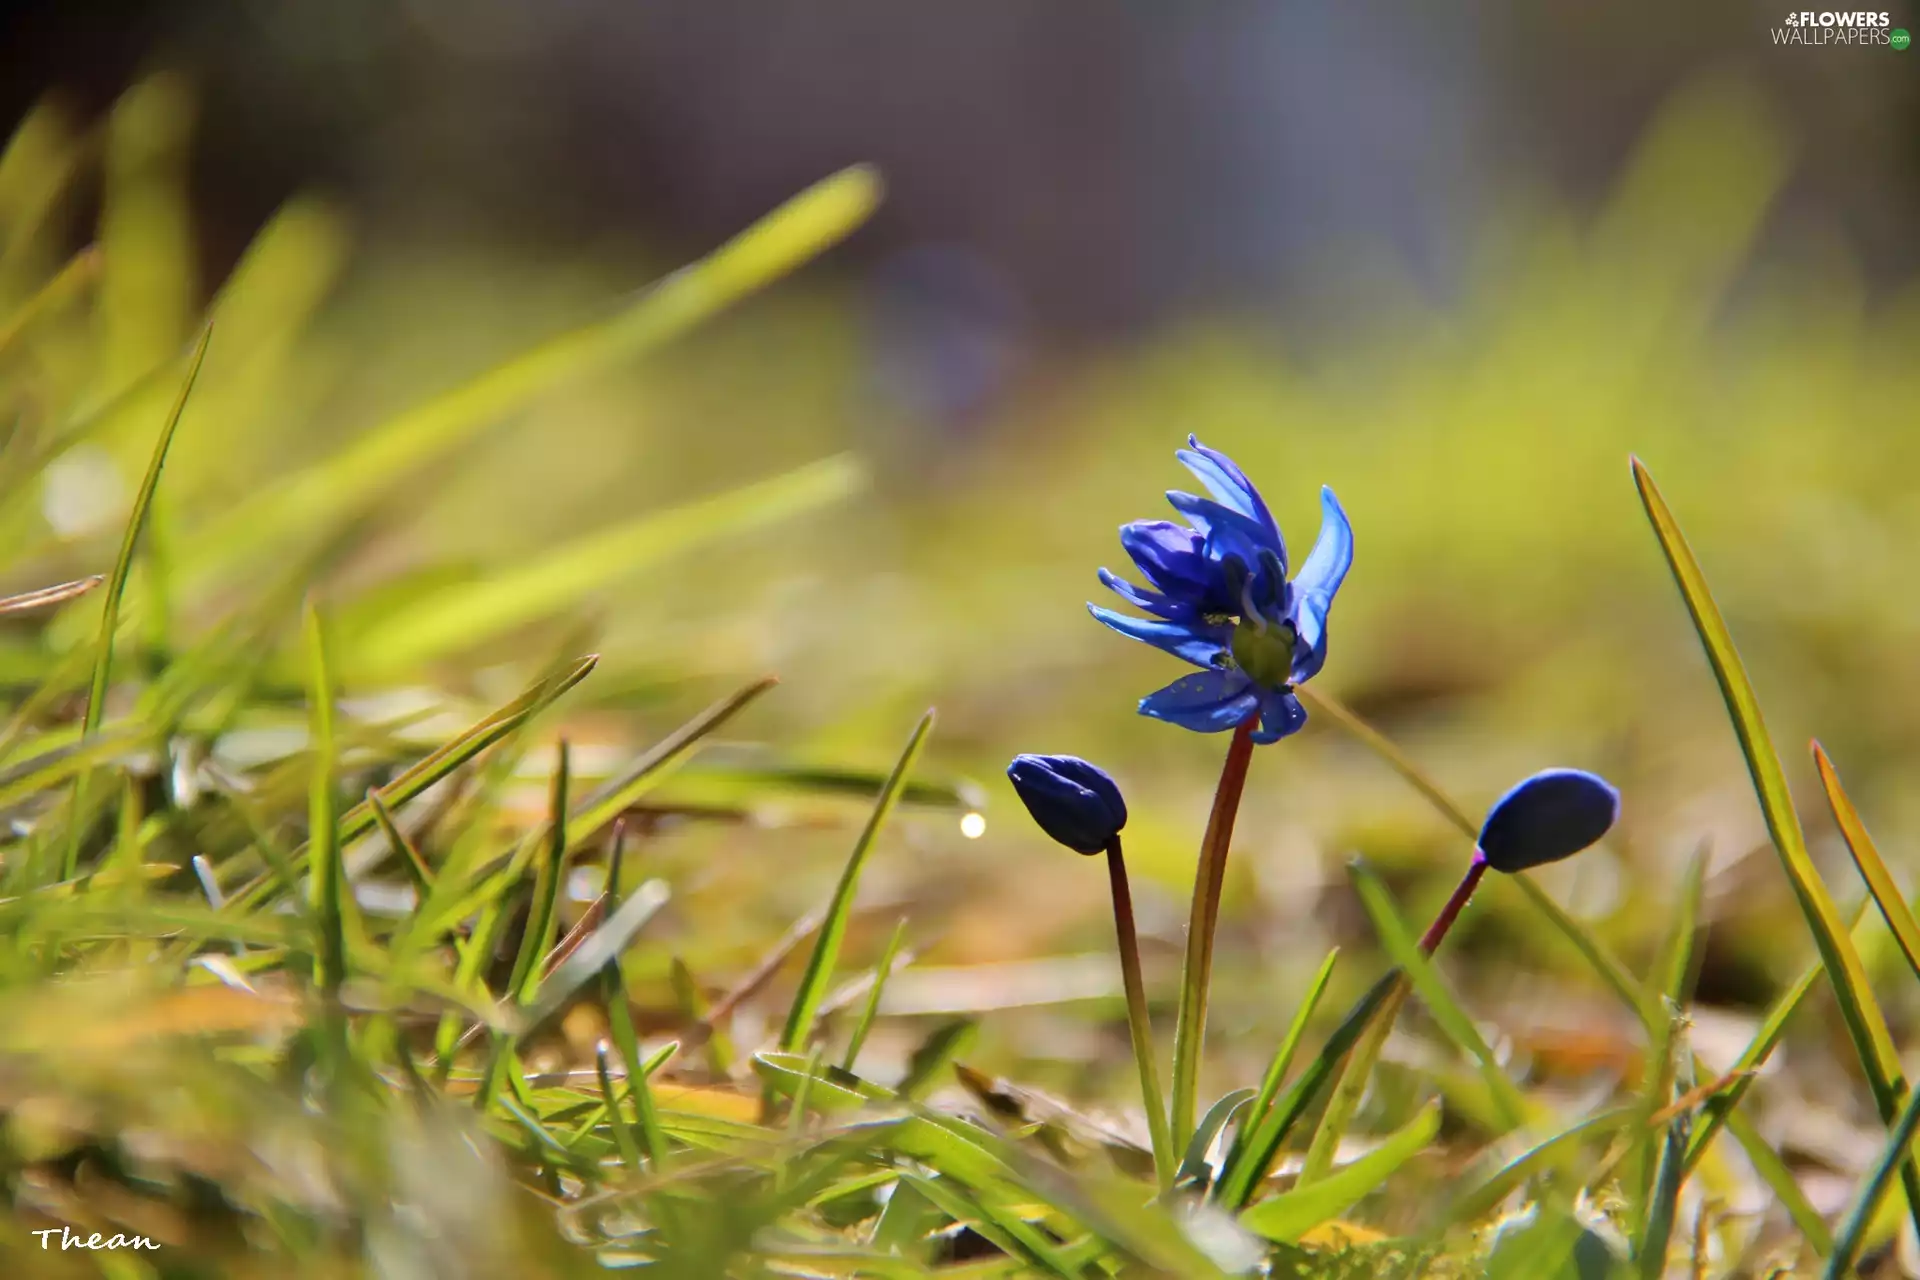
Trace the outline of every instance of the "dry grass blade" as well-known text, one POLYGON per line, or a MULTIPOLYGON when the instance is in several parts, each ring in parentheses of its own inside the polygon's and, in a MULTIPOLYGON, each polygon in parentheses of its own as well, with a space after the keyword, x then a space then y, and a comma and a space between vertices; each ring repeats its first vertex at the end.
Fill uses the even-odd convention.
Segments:
POLYGON ((32 591, 0 598, 0 616, 24 612, 77 599, 103 584, 106 580, 103 575, 92 575, 87 577, 32 591))

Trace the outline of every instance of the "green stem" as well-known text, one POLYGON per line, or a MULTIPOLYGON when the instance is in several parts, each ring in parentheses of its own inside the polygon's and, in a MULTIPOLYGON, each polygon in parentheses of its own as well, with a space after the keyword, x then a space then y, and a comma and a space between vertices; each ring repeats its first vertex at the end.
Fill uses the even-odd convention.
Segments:
POLYGON ((1174 1068, 1171 1131, 1172 1149, 1181 1150, 1191 1135, 1195 1124, 1198 1078, 1207 1013, 1215 935, 1227 855, 1251 757, 1251 735, 1259 717, 1257 711, 1235 728, 1222 771, 1200 855, 1193 895, 1174 1048, 1174 1068))
POLYGON ((1158 1078, 1150 1020, 1141 967, 1135 919, 1120 837, 1116 832, 1106 849, 1117 938, 1129 1018, 1132 1047, 1139 1075, 1142 1100, 1147 1115, 1157 1180, 1163 1193, 1171 1188, 1177 1157, 1170 1135, 1165 1103, 1158 1078))

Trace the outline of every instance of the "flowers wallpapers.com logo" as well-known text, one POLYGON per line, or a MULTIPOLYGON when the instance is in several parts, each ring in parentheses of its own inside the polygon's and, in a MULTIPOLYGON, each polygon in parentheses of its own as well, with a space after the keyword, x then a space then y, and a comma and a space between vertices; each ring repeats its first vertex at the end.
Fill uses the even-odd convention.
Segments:
POLYGON ((1897 51, 1907 49, 1911 42, 1908 31, 1892 27, 1891 14, 1883 11, 1794 11, 1787 14, 1782 25, 1772 30, 1773 43, 1777 45, 1843 45, 1892 48, 1897 51))

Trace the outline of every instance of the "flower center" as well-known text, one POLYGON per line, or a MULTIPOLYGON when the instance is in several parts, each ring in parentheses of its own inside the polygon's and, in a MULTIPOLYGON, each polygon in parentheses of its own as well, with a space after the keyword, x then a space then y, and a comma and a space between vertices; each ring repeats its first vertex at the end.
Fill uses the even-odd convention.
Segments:
POLYGON ((1236 665, 1264 689, 1290 689, 1296 630, 1291 622, 1270 622, 1256 614, 1242 616, 1234 630, 1230 642, 1230 650, 1236 665))

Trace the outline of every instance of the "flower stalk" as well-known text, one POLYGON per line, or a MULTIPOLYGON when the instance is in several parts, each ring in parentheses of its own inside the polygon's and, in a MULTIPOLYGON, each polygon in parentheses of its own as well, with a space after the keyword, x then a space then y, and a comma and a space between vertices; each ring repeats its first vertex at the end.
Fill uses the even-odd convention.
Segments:
POLYGON ((1157 1181, 1162 1194, 1171 1189, 1178 1156, 1170 1136, 1166 1106, 1159 1079, 1140 957, 1134 910, 1120 836, 1116 833, 1106 846, 1112 901, 1131 1039, 1151 1141, 1157 1181))
POLYGON ((1175 1149, 1181 1149, 1191 1136, 1196 1119, 1198 1079, 1209 1003, 1211 973, 1220 903, 1229 848, 1247 776, 1258 717, 1257 711, 1237 724, 1230 742, 1200 853, 1193 893, 1174 1045, 1174 1070, 1170 1136, 1175 1149))

